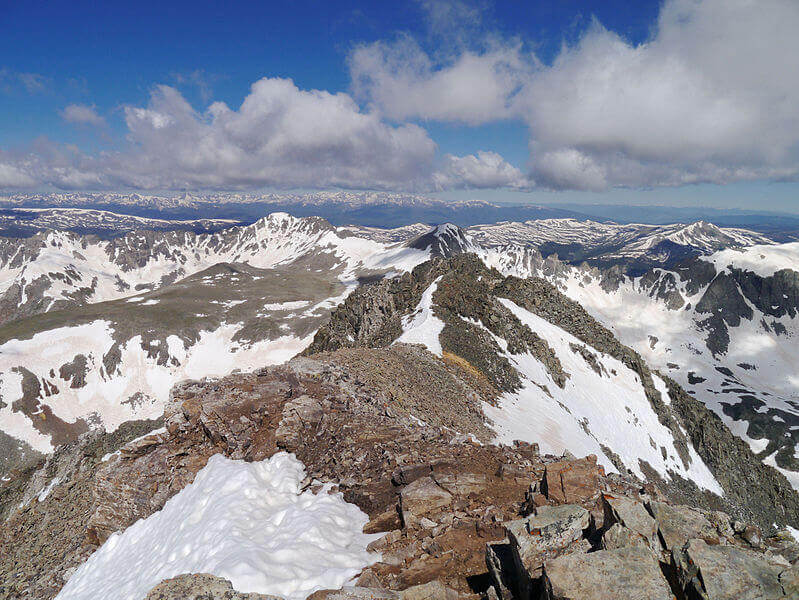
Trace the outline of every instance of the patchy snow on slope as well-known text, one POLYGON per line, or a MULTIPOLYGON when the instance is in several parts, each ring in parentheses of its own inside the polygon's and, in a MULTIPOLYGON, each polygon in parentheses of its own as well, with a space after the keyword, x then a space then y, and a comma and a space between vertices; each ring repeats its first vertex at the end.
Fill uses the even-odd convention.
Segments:
POLYGON ((38 494, 37 498, 38 502, 44 502, 54 488, 59 485, 60 481, 61 481, 60 477, 54 477, 44 489, 38 494))
POLYGON ((317 494, 299 489, 306 474, 302 463, 292 455, 281 452, 264 461, 251 463, 231 460, 218 455, 212 456, 193 482, 168 501, 162 510, 111 536, 72 576, 59 594, 56 600, 141 600, 159 581, 185 573, 208 573, 230 580, 237 591, 278 595, 290 600, 303 600, 315 590, 340 588, 365 567, 380 560, 380 555, 367 552, 366 545, 383 534, 368 535, 361 532, 369 517, 356 506, 345 502, 340 493, 329 495, 327 486, 317 494))
MULTIPOLYGON (((577 455, 595 454, 606 470, 616 472, 615 467, 601 447, 609 447, 634 474, 645 479, 638 460, 644 460, 665 479, 670 479, 670 470, 721 496, 723 490, 696 452, 691 453, 692 463, 686 468, 675 449, 673 433, 660 422, 647 397, 638 375, 618 360, 593 350, 605 372, 597 374, 580 354, 571 349, 570 344, 582 346, 582 342, 567 332, 506 299, 500 299, 503 305, 549 344, 570 376, 562 389, 555 384, 542 363, 529 353, 521 355, 505 354, 523 377, 524 386, 520 391, 501 395, 498 407, 483 405, 487 416, 494 422, 500 442, 509 443, 516 439, 539 443, 544 452, 558 454, 568 450, 577 455)), ((662 394, 666 385, 655 376, 655 386, 662 394)))
POLYGON ((751 271, 763 277, 767 277, 782 269, 799 270, 799 241, 771 246, 755 245, 742 250, 728 249, 717 252, 702 259, 714 264, 719 273, 730 266, 743 270, 751 271))
POLYGON ((432 352, 438 356, 442 356, 442 349, 439 338, 445 324, 433 314, 433 296, 441 279, 440 275, 425 291, 422 296, 419 304, 413 313, 403 318, 403 334, 395 341, 398 343, 423 344, 432 352))
MULTIPOLYGON (((717 413, 732 431, 747 442, 755 453, 762 451, 769 441, 764 437, 752 439, 747 420, 735 420, 723 411, 724 403, 737 404, 741 398, 723 389, 747 389, 757 393, 768 407, 796 414, 795 399, 799 397, 799 380, 785 375, 796 371, 796 340, 799 335, 799 318, 782 317, 779 322, 785 329, 785 335, 773 335, 762 328, 761 320, 765 316, 752 306, 755 317, 751 321, 743 317, 738 327, 729 327, 729 346, 726 354, 718 361, 707 348, 705 339, 708 334, 699 324, 707 315, 696 313, 694 309, 704 293, 704 288, 691 295, 682 287, 680 291, 690 309, 671 310, 664 301, 650 296, 650 290, 642 286, 640 279, 623 282, 616 291, 603 290, 598 279, 584 276, 576 268, 557 280, 557 285, 566 295, 579 303, 596 319, 615 334, 618 339, 638 352, 649 365, 668 374, 695 397, 717 413), (736 386, 724 384, 729 378, 715 368, 721 364, 734 374, 736 386), (699 374, 704 381, 689 380, 688 373, 699 374), (753 365, 754 369, 741 368, 741 364, 753 365)), ((782 246, 769 246, 768 251, 773 252, 782 246)))
POLYGON ((264 305, 263 309, 270 311, 293 310, 303 308, 311 302, 307 300, 300 300, 298 301, 290 301, 279 303, 268 303, 264 305))
POLYGON ((22 397, 22 376, 12 369, 21 364, 42 382, 52 386, 56 391, 40 400, 50 407, 55 415, 71 424, 78 419, 99 419, 106 431, 113 431, 123 422, 133 419, 153 419, 160 416, 172 386, 180 380, 224 376, 237 369, 248 371, 264 366, 284 362, 303 350, 312 341, 312 334, 301 338, 290 334, 246 344, 234 338, 243 324, 224 324, 211 331, 200 331, 196 343, 188 346, 179 336, 171 335, 166 338, 169 360, 161 364, 143 348, 140 334, 131 338, 120 345, 120 360, 116 370, 110 374, 104 370, 103 359, 114 344, 114 330, 108 321, 99 320, 85 325, 58 328, 39 333, 27 340, 12 340, 0 345, 0 394, 5 405, 0 410, 0 424, 5 432, 14 437, 25 441, 41 452, 50 452, 52 448, 49 436, 38 433, 28 416, 13 409, 12 403, 22 397), (73 360, 78 352, 86 357, 85 385, 75 388, 65 384, 57 373, 58 367, 73 360), (133 403, 128 400, 142 394, 147 401, 133 403))

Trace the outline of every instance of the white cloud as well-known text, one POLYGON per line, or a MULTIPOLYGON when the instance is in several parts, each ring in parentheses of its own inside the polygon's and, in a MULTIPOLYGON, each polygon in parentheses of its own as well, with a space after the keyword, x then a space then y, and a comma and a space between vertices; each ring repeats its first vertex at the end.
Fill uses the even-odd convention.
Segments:
POLYGON ((27 173, 14 164, 0 162, 0 189, 12 189, 29 187, 36 184, 36 180, 27 173))
POLYGON ((174 88, 163 86, 156 87, 147 108, 126 107, 125 117, 134 151, 115 158, 111 169, 119 180, 136 187, 249 187, 269 185, 291 187, 313 186, 376 187, 381 188, 414 184, 428 176, 436 146, 424 130, 414 125, 389 126, 373 113, 363 112, 348 94, 299 90, 291 80, 264 78, 255 83, 239 109, 235 110, 220 102, 212 103, 205 113, 197 113, 174 88))
POLYGON ((445 155, 442 167, 434 176, 437 189, 480 188, 503 188, 526 189, 533 185, 519 169, 506 161, 498 153, 487 151, 481 151, 474 155, 461 156, 445 155))
POLYGON ((529 124, 532 176, 545 187, 598 190, 614 186, 678 185, 687 183, 796 178, 799 174, 799 41, 799 4, 792 0, 669 0, 663 6, 650 41, 634 46, 596 22, 573 47, 565 46, 551 65, 543 65, 514 42, 503 42, 496 37, 479 40, 469 48, 443 61, 435 61, 410 39, 355 48, 349 59, 355 93, 393 119, 429 119, 479 124, 512 117, 529 124))
MULTIPOLYGON (((601 190, 616 186, 633 187, 763 179, 776 180, 799 178, 799 28, 799 4, 793 0, 666 0, 649 40, 636 46, 595 22, 573 46, 564 46, 551 65, 543 65, 521 42, 484 34, 479 7, 457 0, 421 0, 432 33, 451 17, 459 35, 441 51, 429 53, 408 36, 356 47, 348 57, 353 94, 298 89, 291 80, 266 78, 255 83, 239 108, 213 102, 205 111, 196 111, 173 87, 157 86, 148 105, 125 108, 130 149, 88 157, 64 148, 37 156, 29 154, 0 158, 6 187, 19 187, 31 180, 58 186, 79 185, 84 180, 105 187, 167 188, 326 187, 415 190, 500 186, 524 189, 534 185, 557 189, 601 190), (437 156, 437 145, 415 121, 433 120, 477 126, 503 119, 515 119, 529 126, 529 174, 524 174, 489 150, 469 156, 437 156)), ((96 123, 93 108, 74 105, 64 110, 64 119, 96 123)))
POLYGON ((93 106, 72 104, 65 107, 61 112, 62 118, 67 122, 75 124, 90 125, 100 127, 104 126, 106 123, 104 118, 98 114, 93 106))
POLYGON ((519 90, 530 69, 526 60, 522 57, 520 45, 493 45, 484 52, 465 51, 444 65, 436 64, 414 40, 402 38, 392 43, 379 42, 358 47, 349 55, 349 64, 355 95, 377 108, 392 120, 429 119, 460 122, 475 125, 509 117, 515 92, 519 90))
MULTIPOLYGON (((400 189, 421 191, 451 187, 520 186, 525 181, 521 173, 493 152, 461 158, 447 155, 440 164, 436 157, 436 145, 423 129, 413 124, 393 126, 382 121, 376 112, 364 112, 348 94, 299 90, 291 80, 263 78, 254 84, 238 110, 218 101, 202 112, 196 111, 175 88, 156 86, 146 107, 124 107, 130 147, 127 151, 87 156, 72 147, 63 147, 41 139, 26 153, 0 153, 0 189, 49 185, 59 188, 221 189, 275 187, 400 189)), ((64 110, 63 117, 73 122, 96 122, 99 117, 90 107, 72 106, 64 110)))
POLYGON ((4 67, 0 69, 0 90, 9 93, 17 90, 20 88, 31 94, 45 92, 51 80, 40 74, 29 72, 18 72, 4 67))
MULTIPOLYGON (((799 171, 799 114, 796 110, 799 97, 799 38, 794 34, 799 25, 799 3, 773 0, 754 3, 740 0, 673 0, 664 5, 652 40, 635 48, 597 23, 575 47, 565 49, 551 67, 536 73, 519 96, 519 112, 529 123, 535 147, 545 149, 541 157, 531 156, 539 178, 545 178, 551 169, 549 151, 588 158, 611 185, 667 185, 701 181, 724 182, 738 179, 792 177, 799 171)), ((573 178, 563 177, 562 187, 580 187, 583 172, 578 170, 573 178)))

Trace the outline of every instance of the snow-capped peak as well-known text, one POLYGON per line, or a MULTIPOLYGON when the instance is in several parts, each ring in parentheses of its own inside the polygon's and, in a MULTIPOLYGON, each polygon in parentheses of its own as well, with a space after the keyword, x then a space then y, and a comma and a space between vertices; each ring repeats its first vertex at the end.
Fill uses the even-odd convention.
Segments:
POLYGON ((451 223, 445 223, 436 226, 429 231, 407 242, 407 247, 427 251, 434 256, 450 257, 456 254, 476 251, 477 247, 463 229, 451 223))

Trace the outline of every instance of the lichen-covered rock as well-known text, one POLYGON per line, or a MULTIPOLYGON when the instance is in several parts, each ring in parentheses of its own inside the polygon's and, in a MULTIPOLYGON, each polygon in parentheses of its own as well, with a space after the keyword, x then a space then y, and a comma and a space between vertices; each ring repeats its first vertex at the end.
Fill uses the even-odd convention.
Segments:
POLYGON ((591 517, 589 511, 577 505, 564 505, 560 506, 543 506, 538 508, 533 516, 504 523, 513 556, 515 568, 516 592, 520 598, 528 598, 532 592, 534 581, 540 578, 544 564, 547 560, 568 552, 585 552, 591 547, 583 538, 584 531, 590 527, 591 517))
POLYGON ((601 545, 604 550, 612 550, 620 548, 634 546, 652 550, 649 544, 644 537, 617 522, 613 524, 610 528, 603 532, 601 540, 601 545))
POLYGON ((639 536, 651 550, 660 550, 660 544, 657 538, 657 523, 647 511, 643 504, 629 498, 613 496, 609 494, 603 494, 602 499, 604 514, 603 527, 608 528, 614 524, 619 524, 634 534, 639 536))
POLYGON ((785 598, 785 591, 780 582, 781 575, 788 569, 782 562, 768 560, 767 556, 754 551, 734 546, 708 545, 704 540, 692 539, 681 549, 672 551, 680 584, 688 597, 706 600, 774 600, 785 598))
POLYGON ((230 581, 208 574, 185 574, 163 581, 152 589, 144 600, 283 600, 276 596, 253 593, 241 593, 234 590, 230 581))
POLYGON ((573 554, 559 557, 546 563, 544 570, 544 599, 549 600, 617 600, 621 598, 625 600, 673 600, 673 595, 655 560, 646 548, 636 547, 625 547, 612 550, 602 550, 586 554, 573 554))
POLYGON ((307 600, 399 600, 401 596, 396 592, 389 590, 359 586, 346 586, 338 590, 320 590, 310 595, 307 600))
POLYGON ((410 587, 400 592, 399 596, 401 600, 459 600, 459 594, 455 591, 447 587, 438 580, 434 580, 424 584, 410 587))

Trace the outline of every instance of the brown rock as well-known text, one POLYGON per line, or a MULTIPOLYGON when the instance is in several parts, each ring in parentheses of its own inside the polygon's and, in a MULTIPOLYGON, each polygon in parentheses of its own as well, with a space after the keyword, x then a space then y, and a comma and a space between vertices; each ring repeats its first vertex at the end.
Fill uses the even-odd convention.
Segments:
POLYGON ((398 529, 401 525, 400 517, 396 507, 393 507, 388 510, 373 517, 364 527, 363 532, 369 534, 378 533, 398 529))
POLYGON ((594 498, 600 493, 600 476, 604 474, 601 466, 597 465, 596 456, 590 455, 582 459, 565 460, 547 464, 542 486, 544 493, 550 501, 558 503, 584 503, 594 498))
POLYGON ((441 487, 430 477, 424 477, 414 481, 403 489, 400 496, 400 500, 403 519, 406 527, 417 523, 419 518, 450 505, 453 499, 452 494, 441 487))

